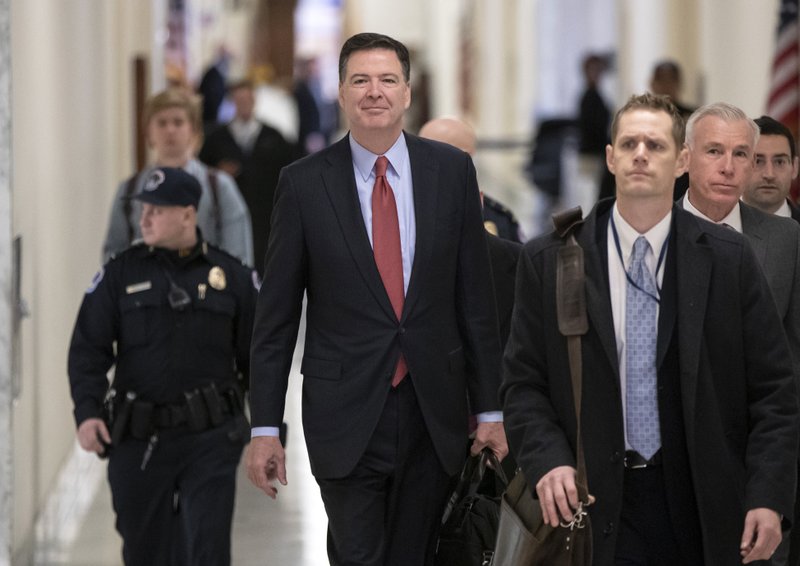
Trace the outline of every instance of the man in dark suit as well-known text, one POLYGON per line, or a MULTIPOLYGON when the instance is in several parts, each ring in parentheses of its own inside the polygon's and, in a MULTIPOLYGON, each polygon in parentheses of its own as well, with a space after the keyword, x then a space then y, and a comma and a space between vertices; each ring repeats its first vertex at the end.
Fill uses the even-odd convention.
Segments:
MULTIPOLYGON (((688 147, 690 188, 680 204, 689 211, 709 221, 727 225, 744 234, 751 245, 766 277, 781 318, 793 358, 795 378, 800 381, 800 227, 795 221, 772 214, 785 203, 792 176, 797 170, 797 158, 791 158, 787 141, 783 136, 768 134, 759 136, 760 125, 747 117, 741 109, 726 103, 716 103, 700 107, 687 122, 686 142, 688 147), (741 202, 740 198, 758 205, 762 210, 741 202)), ((787 536, 771 561, 774 566, 785 565, 790 547, 787 536)))
POLYGON ((295 158, 297 152, 275 129, 257 120, 254 115, 255 98, 252 81, 244 80, 231 85, 229 92, 236 109, 235 118, 229 123, 221 126, 208 135, 199 154, 199 159, 208 165, 222 170, 233 176, 248 207, 252 224, 255 266, 259 274, 263 274, 263 265, 270 229, 270 222, 275 191, 281 169, 295 158))
POLYGON ((754 121, 759 126, 760 134, 756 147, 755 165, 749 184, 745 187, 742 200, 749 205, 769 214, 793 218, 800 223, 800 210, 788 199, 792 183, 797 177, 800 170, 800 159, 797 154, 795 140, 790 130, 783 124, 768 116, 762 116, 754 121))
MULTIPOLYGON (((501 346, 505 346, 509 333, 514 297, 514 284, 518 257, 522 246, 519 241, 506 238, 490 231, 487 223, 485 195, 481 191, 481 198, 484 209, 484 225, 487 230, 487 242, 492 270, 501 342, 501 346)), ((464 120, 451 117, 443 117, 430 120, 421 127, 419 133, 420 137, 449 144, 474 157, 477 145, 477 139, 474 129, 464 120)))
POLYGON ((339 142, 285 168, 279 181, 264 277, 257 308, 252 351, 251 405, 253 437, 246 459, 250 481, 274 498, 276 481, 286 484, 284 451, 277 438, 277 427, 282 420, 288 376, 305 294, 307 298, 306 335, 302 366, 304 430, 313 472, 319 484, 329 520, 328 553, 332 565, 422 565, 430 562, 450 477, 461 469, 470 409, 479 418, 473 452, 488 446, 502 459, 507 451, 496 392, 499 385, 499 343, 489 264, 475 172, 470 156, 447 145, 403 133, 402 118, 410 103, 408 50, 401 43, 380 34, 353 35, 341 50, 339 103, 350 123, 350 134, 339 142))
MULTIPOLYGON (((672 204, 674 179, 685 171, 686 150, 682 148, 684 122, 666 97, 648 94, 632 97, 615 117, 606 162, 616 181, 617 201, 601 201, 575 233, 584 254, 589 331, 582 337, 583 370, 581 423, 589 490, 596 499, 591 507, 595 566, 702 564, 730 566, 769 558, 781 540, 781 517, 791 517, 794 498, 798 434, 797 402, 791 356, 767 283, 746 240, 733 231, 702 221, 672 204)), ((546 521, 557 526, 560 517, 570 518, 578 503, 575 485, 575 418, 565 336, 559 334, 556 310, 556 257, 563 242, 551 233, 526 245, 519 261, 514 319, 504 361, 504 381, 501 390, 506 428, 513 452, 538 496, 546 521)))

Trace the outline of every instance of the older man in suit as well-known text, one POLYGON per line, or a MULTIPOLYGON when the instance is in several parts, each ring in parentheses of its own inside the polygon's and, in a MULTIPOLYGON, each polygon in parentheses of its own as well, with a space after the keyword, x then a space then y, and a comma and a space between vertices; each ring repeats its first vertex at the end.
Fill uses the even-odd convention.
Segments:
POLYGON ((403 133, 401 120, 410 103, 408 50, 400 42, 379 34, 357 34, 346 41, 341 52, 339 102, 350 123, 350 134, 339 142, 285 168, 278 185, 264 278, 258 301, 252 349, 251 406, 254 436, 247 454, 248 475, 255 485, 274 498, 276 481, 286 484, 284 452, 277 438, 304 294, 307 298, 306 338, 302 364, 304 429, 311 463, 329 517, 328 554, 332 565, 421 566, 431 559, 449 478, 461 468, 470 408, 479 421, 473 452, 488 446, 502 459, 507 450, 498 399, 500 357, 496 315, 475 170, 468 155, 452 147, 403 133))
MULTIPOLYGON (((615 117, 606 162, 616 181, 617 201, 601 201, 575 233, 585 256, 586 295, 589 329, 582 339, 583 367, 581 426, 589 490, 597 498, 590 508, 596 566, 702 564, 730 566, 769 558, 781 540, 781 517, 789 517, 793 507, 798 436, 797 399, 790 352, 766 281, 746 240, 735 232, 700 220, 672 204, 674 179, 685 171, 686 150, 682 148, 684 122, 666 97, 647 94, 632 97, 615 117)), ((514 319, 504 361, 503 401, 505 422, 512 451, 536 491, 546 520, 556 526, 561 517, 569 519, 577 507, 575 447, 576 431, 566 340, 558 331, 556 257, 563 243, 556 235, 546 235, 526 245, 520 258, 514 319)))
MULTIPOLYGON (((786 140, 768 133, 763 140, 759 135, 760 126, 738 108, 725 102, 705 105, 694 112, 687 122, 686 142, 688 147, 690 188, 680 202, 685 209, 704 219, 730 227, 744 234, 754 250, 771 289, 792 353, 796 380, 800 380, 800 226, 794 220, 766 212, 763 208, 767 202, 774 202, 774 213, 786 199, 793 172, 796 176, 797 157, 784 153, 775 153, 775 142, 786 146, 786 140), (788 171, 782 171, 781 182, 786 192, 776 200, 773 196, 776 189, 766 187, 767 181, 775 185, 779 159, 788 162, 788 171), (760 176, 757 186, 753 181, 760 176), (750 202, 759 207, 749 205, 744 202, 750 202)), ((771 562, 776 566, 786 564, 789 550, 788 536, 771 562)))

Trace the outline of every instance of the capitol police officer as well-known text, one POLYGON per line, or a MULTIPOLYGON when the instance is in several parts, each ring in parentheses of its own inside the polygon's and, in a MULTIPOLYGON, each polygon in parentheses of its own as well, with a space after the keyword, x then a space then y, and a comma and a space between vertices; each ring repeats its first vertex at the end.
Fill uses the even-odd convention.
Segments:
POLYGON ((96 275, 82 302, 70 346, 68 367, 78 440, 83 449, 109 457, 108 476, 117 519, 116 527, 123 539, 123 557, 126 565, 230 565, 230 536, 234 502, 236 470, 244 444, 249 440, 249 424, 244 416, 240 383, 246 383, 257 276, 232 256, 205 242, 197 226, 197 208, 202 188, 193 176, 178 168, 161 168, 151 171, 143 191, 133 197, 143 204, 140 226, 144 241, 111 259, 96 275), (106 373, 114 365, 115 374, 110 388, 106 373))

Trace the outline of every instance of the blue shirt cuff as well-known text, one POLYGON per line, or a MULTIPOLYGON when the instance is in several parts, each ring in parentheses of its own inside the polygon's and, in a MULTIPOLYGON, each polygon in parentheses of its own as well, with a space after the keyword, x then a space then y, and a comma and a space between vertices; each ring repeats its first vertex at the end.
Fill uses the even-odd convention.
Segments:
POLYGON ((266 427, 253 427, 251 430, 251 438, 266 436, 279 437, 279 427, 264 426, 266 427))
POLYGON ((502 411, 493 411, 489 412, 478 413, 476 416, 477 423, 485 423, 498 422, 503 423, 503 416, 502 411))

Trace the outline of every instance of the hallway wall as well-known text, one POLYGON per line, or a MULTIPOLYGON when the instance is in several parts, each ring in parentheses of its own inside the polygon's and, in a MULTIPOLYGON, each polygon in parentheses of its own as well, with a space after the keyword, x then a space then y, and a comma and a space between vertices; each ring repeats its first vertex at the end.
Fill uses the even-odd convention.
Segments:
MULTIPOLYGON (((155 33, 156 12, 165 8, 167 0, 3 0, 11 5, 12 173, 12 234, 23 237, 22 294, 32 314, 21 326, 21 396, 14 402, 0 405, 0 419, 12 415, 13 484, 0 484, 0 501, 13 500, 13 540, 0 542, 0 565, 9 553, 25 559, 31 555, 34 525, 62 467, 73 452, 74 432, 66 373, 66 352, 74 319, 83 292, 98 267, 109 205, 118 182, 133 170, 132 58, 160 54, 164 33, 155 33)), ((374 0, 345 0, 347 33, 370 30, 388 33, 416 48, 435 74, 431 103, 435 115, 459 111, 462 46, 460 34, 466 24, 450 20, 473 13, 469 70, 472 79, 473 119, 481 137, 529 139, 543 70, 535 34, 537 14, 547 0, 516 0, 500 4, 487 0, 417 0, 400 3, 374 0)), ((755 116, 763 112, 778 0, 754 3, 747 0, 661 0, 657 11, 647 3, 617 0, 620 100, 646 87, 652 56, 677 56, 688 70, 686 99, 698 103, 726 98, 755 116)), ((247 29, 246 21, 238 20, 239 29, 247 29)))
POLYGON ((34 522, 60 469, 75 444, 66 372, 66 352, 80 298, 100 263, 100 247, 106 224, 109 205, 118 180, 132 169, 131 121, 132 93, 130 74, 132 55, 149 52, 150 20, 147 3, 136 0, 98 2, 91 0, 11 0, 12 99, 13 233, 22 237, 22 296, 30 307, 31 316, 21 324, 21 394, 13 406, 13 553, 22 563, 31 553, 34 522))

